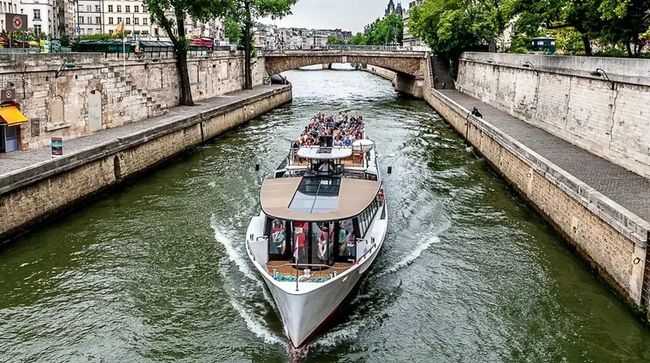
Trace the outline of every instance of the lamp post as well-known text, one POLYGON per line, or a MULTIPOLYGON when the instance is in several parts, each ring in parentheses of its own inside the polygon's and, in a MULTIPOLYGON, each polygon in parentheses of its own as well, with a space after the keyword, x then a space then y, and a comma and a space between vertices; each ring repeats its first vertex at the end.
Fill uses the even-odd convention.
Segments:
POLYGON ((615 90, 615 85, 614 81, 610 80, 606 72, 601 68, 597 68, 596 70, 590 73, 592 76, 601 77, 609 84, 611 89, 614 90, 615 90))
POLYGON ((533 64, 530 62, 528 61, 521 65, 524 67, 532 69, 530 70, 535 70, 535 68, 533 64))

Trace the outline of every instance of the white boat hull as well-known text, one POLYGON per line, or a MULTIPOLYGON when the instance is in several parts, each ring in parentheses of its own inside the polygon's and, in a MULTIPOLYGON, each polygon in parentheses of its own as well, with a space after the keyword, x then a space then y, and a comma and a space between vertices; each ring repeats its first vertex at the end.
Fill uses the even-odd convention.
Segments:
POLYGON ((382 247, 387 228, 387 218, 380 220, 381 210, 377 215, 368 237, 372 236, 376 243, 358 263, 333 279, 326 282, 278 282, 268 273, 265 266, 255 259, 248 248, 249 256, 258 270, 270 292, 278 308, 284 327, 285 333, 289 338, 293 346, 297 348, 305 344, 307 340, 316 333, 318 329, 337 309, 369 268, 374 261, 382 247))

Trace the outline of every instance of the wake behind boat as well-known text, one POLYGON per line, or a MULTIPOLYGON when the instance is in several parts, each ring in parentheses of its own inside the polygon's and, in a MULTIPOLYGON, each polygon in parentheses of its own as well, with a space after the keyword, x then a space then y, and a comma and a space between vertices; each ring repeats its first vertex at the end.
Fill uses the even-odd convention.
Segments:
POLYGON ((313 118, 300 137, 292 143, 289 154, 275 172, 274 177, 263 181, 260 194, 261 214, 251 219, 247 232, 247 253, 268 287, 280 312, 286 334, 295 348, 301 347, 334 312, 374 261, 383 243, 387 228, 387 211, 373 142, 365 138, 365 129, 362 117, 351 117, 343 112, 331 117, 320 113, 313 118))

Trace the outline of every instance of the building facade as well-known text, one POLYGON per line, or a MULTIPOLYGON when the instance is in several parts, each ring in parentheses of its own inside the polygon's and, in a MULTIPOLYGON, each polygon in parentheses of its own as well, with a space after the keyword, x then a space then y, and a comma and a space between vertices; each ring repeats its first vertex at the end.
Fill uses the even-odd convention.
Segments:
MULTIPOLYGON (((122 27, 127 36, 137 38, 167 38, 166 32, 156 24, 152 22, 147 7, 142 0, 77 0, 76 13, 75 35, 110 34, 119 31, 122 27)), ((191 37, 209 37, 219 41, 224 39, 223 23, 218 19, 204 22, 188 19, 185 22, 186 34, 191 37)))
POLYGON ((347 41, 352 38, 352 32, 340 29, 318 29, 296 28, 279 28, 273 25, 260 24, 256 24, 255 33, 255 43, 258 47, 270 49, 303 49, 322 48, 327 46, 329 37, 333 37, 347 41))
POLYGON ((403 33, 403 40, 402 45, 409 48, 418 50, 431 51, 427 44, 422 41, 421 39, 414 36, 410 33, 408 26, 409 13, 416 7, 422 4, 425 0, 417 0, 409 2, 409 8, 404 12, 403 19, 404 26, 403 33))

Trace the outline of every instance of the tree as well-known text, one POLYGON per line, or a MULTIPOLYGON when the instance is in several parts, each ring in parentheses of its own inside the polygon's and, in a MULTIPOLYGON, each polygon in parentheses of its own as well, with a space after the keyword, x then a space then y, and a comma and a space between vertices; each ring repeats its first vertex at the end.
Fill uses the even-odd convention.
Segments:
POLYGON ((440 59, 451 62, 451 74, 455 73, 458 59, 463 51, 474 50, 496 50, 496 38, 503 33, 506 24, 512 16, 514 9, 514 0, 494 0, 488 1, 460 0, 428 0, 421 5, 411 9, 408 23, 409 31, 426 42, 440 59))
POLYGON ((350 43, 350 44, 355 45, 367 45, 368 43, 368 39, 366 35, 362 33, 357 33, 351 38, 350 43))
POLYGON ((179 105, 194 105, 192 96, 187 63, 187 55, 189 47, 189 43, 186 37, 185 24, 185 20, 189 18, 197 20, 207 20, 216 16, 216 10, 220 8, 221 4, 221 0, 144 0, 149 9, 151 15, 152 21, 161 26, 165 31, 173 44, 176 58, 176 65, 179 77, 179 82, 180 94, 179 105))
POLYGON ((650 26, 650 0, 517 0, 516 10, 519 15, 516 26, 517 37, 524 37, 545 32, 551 32, 560 29, 579 32, 585 54, 589 56, 593 54, 592 42, 597 41, 599 46, 616 50, 619 46, 626 49, 629 56, 638 57, 645 44, 645 38, 644 34, 650 26))
POLYGON ((372 23, 365 26, 363 34, 364 38, 359 37, 358 41, 365 40, 363 44, 378 45, 394 45, 399 44, 401 45, 403 37, 403 20, 401 16, 397 14, 392 14, 381 19, 377 19, 372 23))
POLYGON ((327 44, 330 45, 341 45, 346 44, 345 40, 342 39, 333 35, 329 35, 327 40, 327 44))
POLYGON ((237 22, 236 22, 231 19, 226 19, 224 22, 224 34, 231 44, 240 44, 243 34, 242 30, 237 22))
POLYGON ((602 0, 598 9, 600 16, 603 21, 600 33, 602 40, 615 44, 622 44, 630 57, 639 57, 647 41, 645 33, 650 30, 650 0, 602 0))
POLYGON ((590 57, 593 53, 591 43, 593 38, 598 36, 602 21, 598 9, 602 0, 518 0, 514 10, 520 15, 515 26, 517 36, 531 36, 540 35, 544 30, 567 29, 573 29, 579 33, 583 44, 585 54, 590 57))
POLYGON ((265 17, 279 18, 284 16, 290 14, 291 6, 295 4, 298 0, 223 0, 228 4, 220 10, 220 15, 224 16, 227 20, 238 24, 243 33, 244 57, 245 63, 244 67, 245 75, 245 82, 244 89, 253 89, 251 61, 253 50, 253 36, 252 31, 254 19, 265 17))

